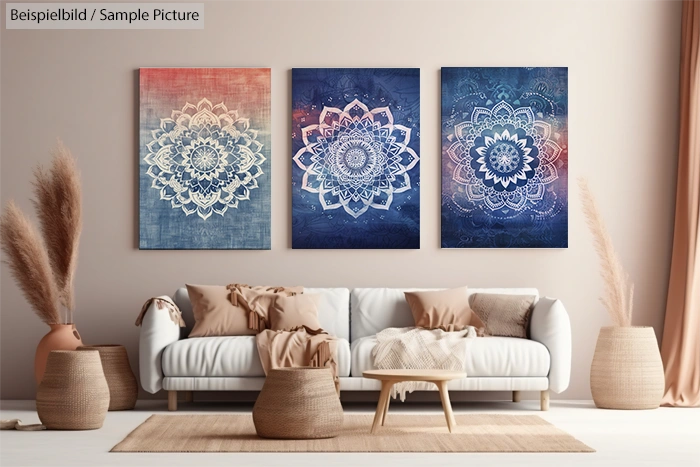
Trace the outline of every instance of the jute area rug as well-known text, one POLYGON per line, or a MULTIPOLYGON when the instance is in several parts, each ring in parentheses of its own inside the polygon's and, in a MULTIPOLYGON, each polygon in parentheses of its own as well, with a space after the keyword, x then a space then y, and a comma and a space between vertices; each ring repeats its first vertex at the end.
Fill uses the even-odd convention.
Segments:
POLYGON ((373 435, 369 434, 374 415, 345 414, 343 428, 339 437, 319 440, 273 440, 259 438, 256 434, 251 415, 153 415, 113 448, 110 452, 596 452, 590 447, 535 415, 474 414, 456 416, 458 427, 450 434, 443 415, 415 415, 389 414, 385 424, 373 435))

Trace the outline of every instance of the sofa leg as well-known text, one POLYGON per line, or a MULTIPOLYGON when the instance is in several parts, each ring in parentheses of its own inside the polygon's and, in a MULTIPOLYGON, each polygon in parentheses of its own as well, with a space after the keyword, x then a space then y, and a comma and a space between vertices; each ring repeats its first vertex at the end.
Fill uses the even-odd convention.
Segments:
POLYGON ((184 391, 185 398, 185 402, 191 403, 192 401, 193 403, 193 391, 184 391))
POLYGON ((519 391, 512 391, 512 400, 515 404, 516 403, 521 401, 521 392, 519 391))
POLYGON ((178 392, 176 391, 168 391, 168 410, 171 411, 176 411, 177 409, 178 397, 178 392))
POLYGON ((541 407, 541 411, 548 411, 549 409, 549 405, 550 395, 548 390, 543 390, 545 391, 541 391, 540 400, 541 407))

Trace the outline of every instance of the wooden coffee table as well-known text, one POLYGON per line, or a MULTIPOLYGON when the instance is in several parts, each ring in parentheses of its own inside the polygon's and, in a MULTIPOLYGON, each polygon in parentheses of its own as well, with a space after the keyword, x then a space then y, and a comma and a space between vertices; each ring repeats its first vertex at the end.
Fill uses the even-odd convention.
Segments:
POLYGON ((445 370, 371 370, 363 372, 363 377, 367 378, 380 380, 382 385, 378 403, 371 431, 372 435, 381 423, 383 427, 390 402, 391 394, 391 389, 395 383, 411 381, 420 381, 432 383, 438 387, 447 423, 448 429, 451 432, 456 425, 449 398, 447 387, 449 381, 466 377, 466 373, 457 371, 445 370))

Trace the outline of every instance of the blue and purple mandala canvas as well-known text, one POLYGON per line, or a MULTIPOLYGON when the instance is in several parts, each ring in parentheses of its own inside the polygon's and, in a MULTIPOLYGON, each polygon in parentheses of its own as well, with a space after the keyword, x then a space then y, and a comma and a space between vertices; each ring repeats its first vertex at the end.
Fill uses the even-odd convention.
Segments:
POLYGON ((420 122, 419 69, 382 68, 333 69, 292 69, 292 247, 298 249, 420 249, 420 181, 419 176, 420 122))
POLYGON ((441 244, 443 248, 566 248, 568 244, 568 194, 567 189, 568 167, 568 78, 567 67, 551 68, 442 68, 442 197, 441 244))

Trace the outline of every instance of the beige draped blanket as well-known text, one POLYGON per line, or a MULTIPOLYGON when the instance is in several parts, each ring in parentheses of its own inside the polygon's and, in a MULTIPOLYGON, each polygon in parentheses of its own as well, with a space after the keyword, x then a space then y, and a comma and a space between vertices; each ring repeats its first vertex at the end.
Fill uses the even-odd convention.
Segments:
POLYGON ((145 314, 152 304, 155 303, 157 310, 167 309, 171 320, 180 327, 186 327, 180 310, 170 297, 166 296, 160 296, 158 297, 152 297, 145 302, 135 322, 135 326, 141 326, 145 314))
POLYGON ((230 299, 232 305, 242 308, 248 315, 248 328, 260 332, 268 327, 268 319, 267 312, 276 295, 287 296, 291 296, 303 293, 303 287, 299 286, 293 287, 271 286, 256 286, 252 287, 245 284, 228 284, 227 289, 231 292, 230 299))
POLYGON ((256 342, 261 362, 266 375, 270 369, 290 367, 330 367, 332 371, 337 393, 339 393, 339 383, 337 367, 337 338, 328 334, 322 330, 313 330, 304 326, 288 331, 282 331, 264 330, 256 336, 256 342))
POLYGON ((39 431, 46 430, 46 426, 39 424, 29 424, 25 425, 18 419, 13 419, 9 420, 0 420, 0 430, 6 430, 29 431, 39 431))
MULTIPOLYGON (((378 369, 438 369, 460 371, 465 371, 465 365, 468 342, 467 338, 477 338, 477 329, 473 326, 468 326, 464 330, 453 332, 447 332, 441 329, 427 329, 415 327, 385 329, 376 335, 377 343, 372 351, 374 367, 378 369)), ((435 385, 427 382, 410 381, 393 384, 392 397, 399 395, 401 401, 405 401, 406 394, 418 390, 428 390, 435 389, 435 385)))

